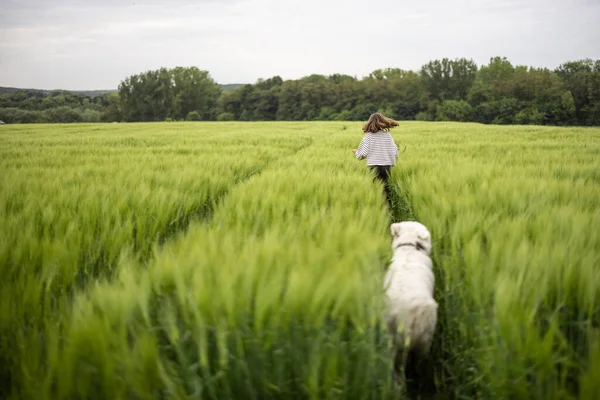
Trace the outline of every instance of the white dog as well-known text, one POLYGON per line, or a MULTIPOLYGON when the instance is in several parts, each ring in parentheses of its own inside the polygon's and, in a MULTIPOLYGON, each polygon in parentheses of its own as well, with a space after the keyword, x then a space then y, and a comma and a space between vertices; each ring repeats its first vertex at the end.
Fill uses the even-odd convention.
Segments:
POLYGON ((385 277, 385 288, 388 305, 387 318, 388 328, 393 341, 395 357, 394 368, 395 376, 398 383, 403 383, 404 379, 403 368, 410 353, 420 359, 429 353, 437 321, 437 311, 438 305, 433 296, 433 292, 435 280, 432 268, 432 262, 429 256, 432 246, 430 233, 426 227, 418 222, 406 221, 391 224, 393 258, 385 277))

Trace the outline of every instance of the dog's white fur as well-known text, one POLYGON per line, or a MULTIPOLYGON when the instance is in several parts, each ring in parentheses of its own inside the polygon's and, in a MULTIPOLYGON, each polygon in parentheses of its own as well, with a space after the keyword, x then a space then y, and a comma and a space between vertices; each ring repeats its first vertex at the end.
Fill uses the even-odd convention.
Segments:
POLYGON ((387 315, 387 324, 394 344, 395 370, 397 379, 401 382, 403 374, 399 371, 404 364, 409 351, 415 351, 422 356, 427 355, 430 349, 437 322, 437 311, 438 305, 433 297, 433 293, 435 281, 432 262, 430 256, 432 245, 430 233, 426 227, 418 222, 410 221, 391 224, 393 258, 386 274, 384 284, 388 306, 387 315))

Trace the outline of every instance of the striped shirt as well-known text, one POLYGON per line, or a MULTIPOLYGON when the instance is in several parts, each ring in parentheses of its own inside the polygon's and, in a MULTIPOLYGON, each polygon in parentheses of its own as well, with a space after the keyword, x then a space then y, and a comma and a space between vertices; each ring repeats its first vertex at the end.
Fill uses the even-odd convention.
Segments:
POLYGON ((367 166, 381 165, 388 166, 394 166, 398 157, 398 149, 390 133, 386 131, 381 131, 376 133, 367 132, 364 136, 360 144, 356 153, 356 158, 360 160, 366 157, 367 161, 367 166))

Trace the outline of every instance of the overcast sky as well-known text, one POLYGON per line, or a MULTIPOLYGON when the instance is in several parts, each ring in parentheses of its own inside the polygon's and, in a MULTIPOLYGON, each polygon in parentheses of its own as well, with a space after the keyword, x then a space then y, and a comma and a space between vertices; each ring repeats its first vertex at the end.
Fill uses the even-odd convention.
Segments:
POLYGON ((343 73, 361 77, 378 68, 394 67, 416 70, 432 59, 467 57, 482 65, 495 55, 506 56, 512 63, 553 68, 566 61, 584 58, 600 59, 600 0, 260 0, 164 0, 160 1, 72 0, 0 0, 0 86, 52 89, 114 89, 126 76, 161 67, 195 66, 208 71, 218 83, 253 83, 258 79, 279 75, 286 80, 313 74, 343 73))

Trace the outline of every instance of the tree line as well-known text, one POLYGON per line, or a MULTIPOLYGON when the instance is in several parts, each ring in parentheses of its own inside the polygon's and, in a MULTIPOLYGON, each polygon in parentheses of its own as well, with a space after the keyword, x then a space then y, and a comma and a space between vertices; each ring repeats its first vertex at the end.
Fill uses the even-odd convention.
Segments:
POLYGON ((463 58, 452 60, 446 59, 429 61, 417 72, 393 68, 376 70, 361 79, 347 75, 335 74, 327 76, 315 74, 295 80, 284 80, 278 76, 244 85, 233 91, 224 92, 208 73, 195 67, 154 70, 131 76, 121 82, 118 92, 95 97, 55 92, 40 96, 21 92, 0 95, 0 119, 6 122, 153 121, 208 120, 230 121, 317 120, 366 120, 371 113, 378 111, 398 120, 455 121, 470 121, 491 124, 581 125, 600 125, 600 61, 588 59, 566 62, 554 70, 514 65, 504 57, 494 57, 487 65, 479 66, 471 60, 463 58))
POLYGON ((58 90, 47 92, 39 90, 20 90, 8 93, 0 94, 0 119, 6 123, 61 123, 84 122, 110 122, 122 120, 120 100, 117 93, 108 93, 98 96, 90 96, 82 94, 74 94, 68 91, 58 90))

